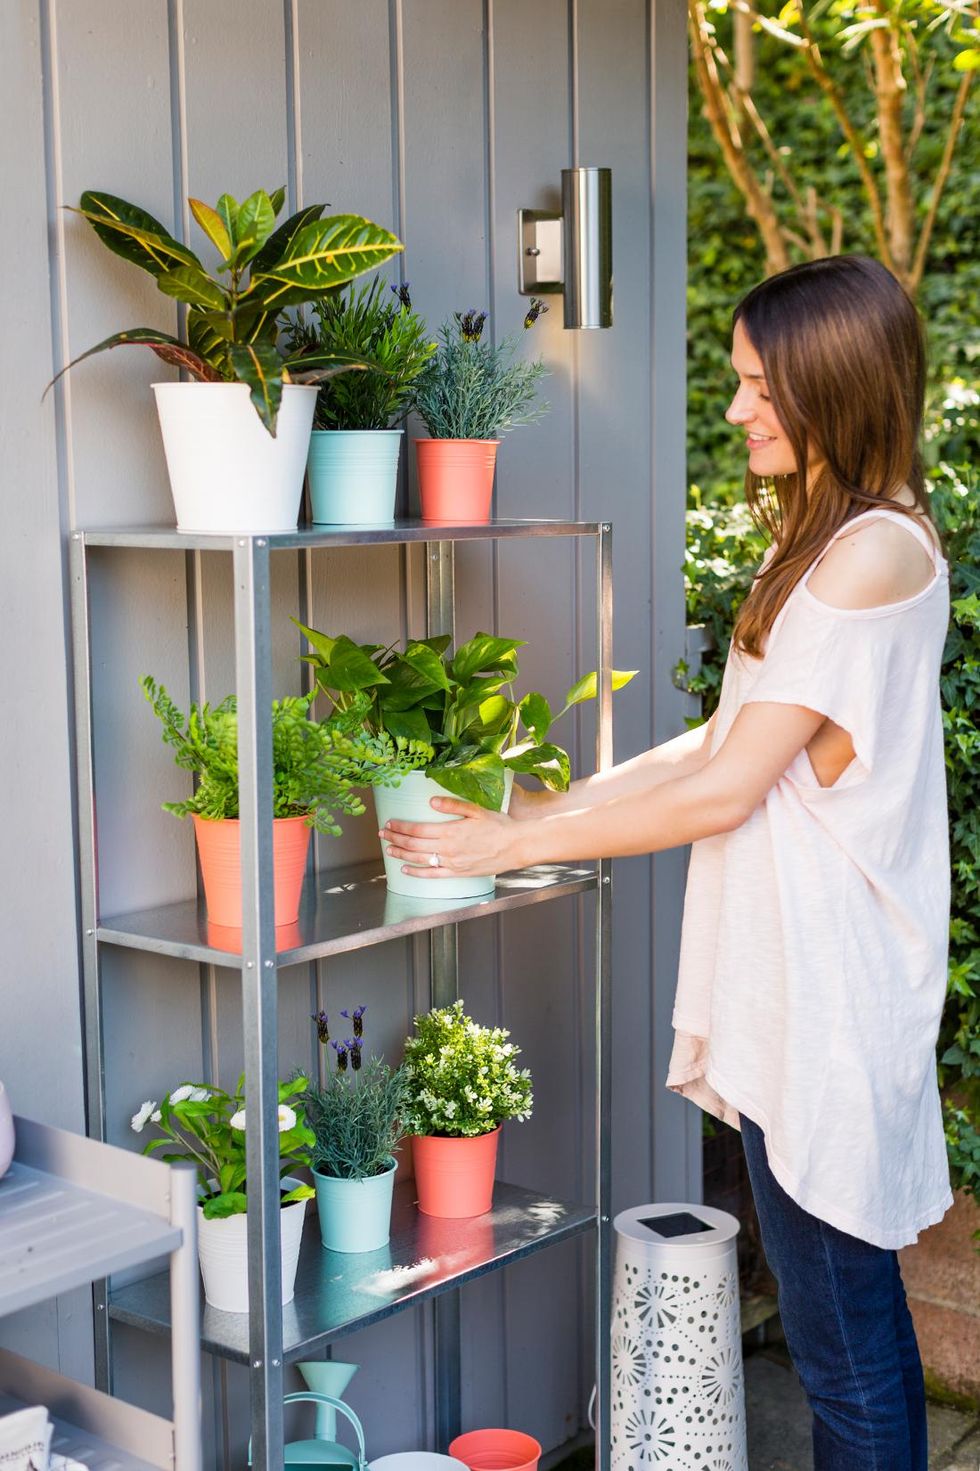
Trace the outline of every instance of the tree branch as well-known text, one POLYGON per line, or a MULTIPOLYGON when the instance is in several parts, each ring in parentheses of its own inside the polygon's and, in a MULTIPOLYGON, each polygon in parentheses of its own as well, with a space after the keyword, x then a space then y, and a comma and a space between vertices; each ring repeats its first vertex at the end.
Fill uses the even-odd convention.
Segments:
POLYGON ((730 175, 745 200, 748 213, 757 225, 765 248, 768 272, 772 274, 788 267, 791 263, 785 240, 773 205, 748 161, 734 122, 726 113, 727 93, 719 75, 715 57, 715 43, 709 28, 702 0, 689 0, 689 16, 695 69, 709 124, 721 151, 730 175))
POLYGON ((912 263, 914 207, 907 160, 902 114, 907 87, 904 75, 896 23, 886 0, 872 0, 878 15, 887 24, 870 30, 869 37, 875 73, 874 90, 878 122, 879 145, 885 168, 885 182, 888 205, 886 221, 894 270, 907 282, 912 263))
POLYGON ((800 25, 805 41, 805 56, 812 75, 830 103, 848 143, 867 196, 880 258, 887 267, 894 269, 878 186, 865 154, 865 141, 849 116, 840 91, 824 64, 802 5, 798 8, 800 25))
POLYGON ((959 133, 961 128, 972 83, 976 73, 968 71, 963 74, 957 93, 939 168, 936 175, 928 208, 919 236, 909 280, 909 289, 914 295, 921 283, 933 231, 943 193, 951 170, 959 133))

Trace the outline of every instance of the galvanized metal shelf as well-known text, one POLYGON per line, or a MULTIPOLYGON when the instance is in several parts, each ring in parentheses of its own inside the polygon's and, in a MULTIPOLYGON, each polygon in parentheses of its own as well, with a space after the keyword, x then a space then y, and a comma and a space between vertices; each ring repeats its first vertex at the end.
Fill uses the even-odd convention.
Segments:
POLYGON ((179 532, 173 527, 127 527, 96 529, 73 533, 73 539, 83 540, 87 547, 122 547, 148 549, 229 551, 249 540, 272 551, 435 542, 440 543, 534 537, 588 537, 597 535, 601 529, 597 523, 553 520, 500 519, 478 524, 464 524, 425 522, 415 519, 402 519, 385 526, 371 525, 338 527, 302 526, 293 531, 256 537, 179 532))
MULTIPOLYGON (((594 1227, 596 1219, 594 1208, 577 1206, 498 1181, 495 1185, 493 1210, 482 1217, 454 1220, 425 1216, 416 1209, 414 1181, 395 1186, 390 1245, 364 1255, 338 1253, 322 1248, 315 1209, 308 1213, 293 1302, 283 1308, 283 1362, 291 1362, 318 1351, 337 1338, 594 1227)), ((157 1333, 170 1331, 169 1299, 166 1274, 160 1274, 111 1292, 108 1311, 113 1319, 157 1333)), ((248 1317, 203 1306, 202 1346, 212 1353, 244 1363, 250 1362, 248 1317)))
MULTIPOLYGON (((595 554, 597 703, 596 767, 604 770, 612 761, 612 538, 609 523, 527 519, 463 526, 402 520, 385 527, 308 528, 268 535, 185 535, 170 527, 128 527, 72 531, 70 541, 81 889, 89 1128, 100 1137, 106 1129, 101 955, 110 944, 234 967, 240 972, 247 1111, 259 1123, 246 1134, 250 1313, 241 1319, 206 1310, 206 1346, 250 1363, 253 1463, 258 1471, 281 1471, 283 1363, 352 1328, 426 1297, 434 1299, 436 1441, 446 1445, 461 1429, 461 1334, 458 1294, 449 1290, 462 1281, 594 1226, 598 1471, 609 1469, 611 1210, 609 1121, 611 1104, 611 865, 549 867, 504 875, 486 901, 419 905, 387 894, 378 864, 313 876, 299 923, 287 936, 275 930, 273 904, 271 731, 266 717, 272 698, 271 554, 373 545, 406 546, 406 561, 425 581, 426 633, 454 636, 454 545, 462 542, 565 537, 592 539, 595 554), (590 1210, 551 1203, 562 1215, 545 1221, 543 1201, 499 1185, 489 1244, 453 1265, 441 1250, 434 1268, 367 1302, 361 1266, 342 1263, 325 1279, 325 1254, 315 1235, 306 1249, 294 1304, 280 1305, 277 1098, 278 1067, 277 968, 428 930, 431 1004, 448 1005, 458 993, 458 924, 465 920, 595 890, 595 1200, 590 1210), (113 548, 224 553, 232 565, 244 909, 242 931, 216 933, 196 901, 110 918, 99 914, 89 558, 95 552, 105 567, 113 548), (425 545, 427 554, 414 560, 409 549, 425 545)), ((162 1282, 154 1279, 113 1293, 111 1311, 96 1313, 96 1381, 104 1389, 111 1380, 109 1317, 164 1331, 167 1319, 162 1282)), ((398 1272, 419 1266, 421 1232, 437 1228, 414 1212, 402 1189, 392 1251, 398 1272)), ((108 1306, 105 1282, 96 1287, 97 1306, 108 1306)), ((460 1231, 479 1232, 482 1224, 467 1221, 460 1231)))
MULTIPOLYGON (((598 880, 595 868, 566 865, 544 865, 499 876, 494 894, 479 900, 425 900, 396 895, 387 890, 381 861, 317 872, 306 879, 298 922, 275 929, 276 966, 283 967, 337 954, 432 929, 594 889, 598 880)), ((105 919, 97 928, 99 942, 236 968, 242 965, 242 931, 210 924, 203 900, 194 899, 105 919)))

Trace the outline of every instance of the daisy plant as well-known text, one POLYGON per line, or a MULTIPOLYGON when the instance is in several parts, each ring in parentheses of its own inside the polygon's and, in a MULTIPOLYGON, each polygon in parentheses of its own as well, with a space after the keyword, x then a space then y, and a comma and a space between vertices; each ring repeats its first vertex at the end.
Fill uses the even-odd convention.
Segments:
MULTIPOLYGON (((190 1161, 197 1167, 199 1199, 208 1220, 246 1212, 247 1206, 245 1143, 247 1125, 244 1092, 245 1081, 243 1073, 233 1095, 209 1085, 188 1082, 180 1085, 160 1101, 146 1100, 132 1117, 131 1128, 138 1134, 150 1123, 160 1132, 144 1146, 143 1154, 159 1154, 164 1162, 190 1161)), ((298 1167, 309 1167, 315 1137, 294 1104, 308 1086, 309 1078, 299 1075, 278 1085, 278 1111, 280 1179, 298 1167)), ((281 1206, 313 1197, 313 1186, 303 1184, 280 1196, 281 1206)))

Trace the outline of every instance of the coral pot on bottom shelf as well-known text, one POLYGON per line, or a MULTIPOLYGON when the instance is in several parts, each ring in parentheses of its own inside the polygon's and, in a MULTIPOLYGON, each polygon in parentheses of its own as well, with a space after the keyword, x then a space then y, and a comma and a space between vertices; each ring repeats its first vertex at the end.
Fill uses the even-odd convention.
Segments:
POLYGON ((297 525, 317 388, 311 385, 284 385, 274 437, 269 434, 253 406, 247 385, 239 383, 169 383, 153 384, 179 532, 255 534, 294 530, 297 525))
MULTIPOLYGON (((240 823, 238 819, 212 820, 193 814, 209 921, 213 924, 235 928, 242 927, 242 892, 240 823)), ((274 903, 276 927, 292 924, 297 920, 310 840, 311 830, 304 817, 273 818, 274 903)))
POLYGON ((456 1138, 440 1136, 413 1136, 413 1158, 419 1211, 429 1215, 454 1218, 480 1216, 491 1209, 500 1125, 492 1132, 471 1138, 456 1138))
POLYGON ((421 518, 426 521, 440 521, 464 524, 486 523, 490 518, 495 464, 499 440, 449 439, 420 439, 416 442, 421 518))
MULTIPOLYGON (((208 1304, 222 1311, 247 1313, 249 1308, 247 1272, 247 1212, 213 1220, 205 1218, 203 1208, 198 1206, 198 1241, 200 1265, 208 1304)), ((282 1207, 280 1214, 282 1304, 292 1301, 307 1201, 303 1200, 282 1207)), ((288 1189, 295 1188, 301 1181, 287 1178, 281 1183, 288 1189)))

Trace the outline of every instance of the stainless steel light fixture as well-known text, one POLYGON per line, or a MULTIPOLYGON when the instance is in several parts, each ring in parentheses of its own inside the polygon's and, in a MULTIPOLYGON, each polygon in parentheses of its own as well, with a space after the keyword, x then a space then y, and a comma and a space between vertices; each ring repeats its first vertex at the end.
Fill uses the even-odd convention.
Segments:
POLYGON ((526 209, 518 210, 519 292, 526 295, 564 294, 564 327, 573 329, 611 327, 613 319, 612 302, 612 222, 611 169, 597 167, 562 169, 562 214, 526 209))

